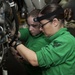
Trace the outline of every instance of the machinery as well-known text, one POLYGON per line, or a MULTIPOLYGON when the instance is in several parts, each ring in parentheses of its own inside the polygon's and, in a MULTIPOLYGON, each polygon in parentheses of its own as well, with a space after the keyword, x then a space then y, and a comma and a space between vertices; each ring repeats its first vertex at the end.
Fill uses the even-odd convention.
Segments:
POLYGON ((10 45, 16 37, 16 36, 18 33, 18 26, 19 28, 18 24, 19 25, 17 16, 15 8, 15 5, 13 1, 11 0, 7 1, 9 0, 0 0, 0 67, 2 67, 3 75, 7 75, 7 72, 6 65, 5 65, 8 53, 9 48, 10 50, 10 45), (11 38, 10 44, 9 42, 9 38, 11 38), (11 31, 14 30, 14 32, 11 31))

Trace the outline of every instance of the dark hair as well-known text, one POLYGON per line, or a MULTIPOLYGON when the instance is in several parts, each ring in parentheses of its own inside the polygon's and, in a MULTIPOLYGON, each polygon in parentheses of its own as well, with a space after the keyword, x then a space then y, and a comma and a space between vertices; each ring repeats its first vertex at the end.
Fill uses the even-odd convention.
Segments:
POLYGON ((55 13, 48 18, 45 18, 49 20, 50 20, 54 18, 55 17, 59 19, 62 19, 63 21, 64 15, 64 10, 59 4, 55 3, 53 3, 46 5, 40 12, 40 14, 44 15, 53 13, 53 12, 55 13), (60 12, 60 10, 61 10, 61 11, 60 12))
POLYGON ((27 17, 32 16, 33 17, 37 17, 40 11, 40 9, 33 9, 27 16, 27 17))
POLYGON ((73 14, 72 16, 73 13, 71 9, 65 9, 65 11, 63 7, 62 9, 62 6, 56 3, 52 3, 47 5, 40 11, 39 15, 40 13, 42 16, 34 18, 35 23, 36 22, 39 21, 39 22, 44 19, 46 19, 52 21, 54 19, 52 18, 57 18, 59 20, 60 19, 63 24, 65 19, 67 21, 73 20, 72 19, 73 14))
POLYGON ((69 22, 69 21, 73 20, 73 12, 71 8, 65 8, 64 11, 64 19, 69 22))
MULTIPOLYGON (((52 21, 54 19, 52 18, 57 18, 61 20, 63 23, 64 21, 65 20, 72 20, 70 19, 72 18, 67 15, 65 16, 66 13, 68 14, 69 12, 67 10, 66 12, 65 14, 64 9, 61 7, 62 6, 56 3, 52 3, 47 5, 40 11, 40 14, 43 16, 39 17, 37 17, 37 18, 33 20, 35 21, 40 21, 44 19, 46 19, 52 21)), ((70 10, 69 9, 69 11, 70 11, 70 10)), ((70 14, 71 14, 72 13, 70 13, 70 14)))

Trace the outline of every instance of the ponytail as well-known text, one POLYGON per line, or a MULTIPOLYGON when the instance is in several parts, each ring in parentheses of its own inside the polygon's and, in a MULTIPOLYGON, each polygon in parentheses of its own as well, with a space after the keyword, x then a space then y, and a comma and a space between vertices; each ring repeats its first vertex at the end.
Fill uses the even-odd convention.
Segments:
POLYGON ((73 12, 71 8, 68 8, 64 9, 64 19, 68 22, 72 20, 73 20, 73 12))

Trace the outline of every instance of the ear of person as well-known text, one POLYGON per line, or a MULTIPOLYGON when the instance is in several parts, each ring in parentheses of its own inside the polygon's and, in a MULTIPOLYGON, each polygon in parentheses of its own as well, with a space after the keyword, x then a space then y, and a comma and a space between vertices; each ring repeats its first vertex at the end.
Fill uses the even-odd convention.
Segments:
POLYGON ((56 18, 53 19, 53 23, 55 26, 55 28, 58 24, 58 19, 56 18))

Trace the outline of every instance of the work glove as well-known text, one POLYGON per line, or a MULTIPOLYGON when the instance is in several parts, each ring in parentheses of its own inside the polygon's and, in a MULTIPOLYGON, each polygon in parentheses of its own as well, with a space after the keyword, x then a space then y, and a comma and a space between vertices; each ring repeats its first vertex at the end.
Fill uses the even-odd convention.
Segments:
POLYGON ((15 40, 12 44, 12 46, 15 50, 17 46, 23 43, 21 41, 17 39, 18 40, 15 40))

